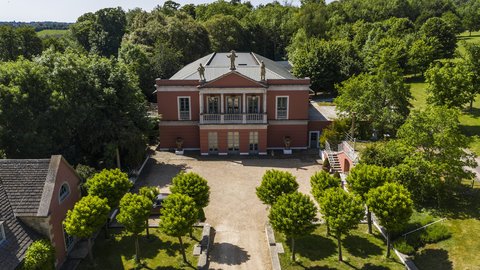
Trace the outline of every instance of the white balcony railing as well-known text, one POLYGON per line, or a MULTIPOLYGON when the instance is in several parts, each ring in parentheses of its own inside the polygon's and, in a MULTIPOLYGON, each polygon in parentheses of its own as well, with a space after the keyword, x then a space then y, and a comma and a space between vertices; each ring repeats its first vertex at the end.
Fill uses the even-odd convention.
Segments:
POLYGON ((277 119, 287 119, 287 110, 285 109, 277 109, 277 119))
POLYGON ((179 120, 190 120, 190 112, 188 111, 180 111, 179 116, 179 120))
POLYGON ((255 123, 266 124, 267 122, 267 115, 262 113, 258 114, 249 114, 238 113, 234 114, 200 114, 200 124, 251 124, 255 123))

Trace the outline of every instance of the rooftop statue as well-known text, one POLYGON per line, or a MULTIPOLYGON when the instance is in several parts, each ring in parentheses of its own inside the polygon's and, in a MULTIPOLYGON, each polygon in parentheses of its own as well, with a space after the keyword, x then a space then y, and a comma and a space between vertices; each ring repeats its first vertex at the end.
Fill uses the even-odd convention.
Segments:
POLYGON ((199 72, 200 80, 201 81, 206 81, 205 74, 205 68, 202 64, 201 62, 200 65, 197 70, 199 72))
POLYGON ((264 81, 265 81, 266 71, 265 63, 262 60, 261 63, 260 69, 261 69, 260 75, 261 79, 259 80, 264 81))
POLYGON ((239 57, 237 56, 235 51, 233 50, 231 50, 231 54, 226 56, 229 58, 230 58, 230 70, 234 70, 236 69, 235 64, 235 58, 239 57))

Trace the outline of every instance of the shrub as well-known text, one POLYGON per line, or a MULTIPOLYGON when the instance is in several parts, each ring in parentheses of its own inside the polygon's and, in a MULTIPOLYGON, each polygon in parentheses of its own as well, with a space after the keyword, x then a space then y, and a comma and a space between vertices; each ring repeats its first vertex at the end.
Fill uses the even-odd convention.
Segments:
POLYGON ((450 238, 452 234, 446 226, 438 223, 431 226, 427 227, 425 231, 421 234, 420 239, 421 239, 423 243, 436 243, 443 240, 450 238))
POLYGON ((410 245, 405 239, 401 239, 394 242, 394 248, 398 250, 400 252, 407 255, 411 255, 415 253, 415 248, 410 245))
POLYGON ((329 172, 330 170, 330 164, 328 158, 323 162, 322 168, 324 171, 329 172))
POLYGON ((37 240, 30 245, 26 252, 24 263, 24 269, 28 270, 32 269, 33 270, 54 270, 54 249, 50 242, 46 240, 37 240))

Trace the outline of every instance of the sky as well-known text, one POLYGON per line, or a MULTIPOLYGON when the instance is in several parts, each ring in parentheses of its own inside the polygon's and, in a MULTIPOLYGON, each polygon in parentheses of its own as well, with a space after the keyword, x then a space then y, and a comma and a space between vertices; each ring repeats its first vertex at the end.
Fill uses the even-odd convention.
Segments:
MULTIPOLYGON (((83 14, 89 12, 93 12, 102 8, 121 6, 125 11, 137 7, 149 11, 158 5, 162 5, 166 1, 142 0, 54 0, 0 0, 0 21, 20 21, 24 22, 37 21, 75 22, 78 17, 83 14)), ((182 4, 194 3, 197 4, 213 2, 213 0, 175 0, 175 2, 182 4)), ((249 0, 253 5, 266 4, 274 0, 249 0)), ((287 0, 295 5, 299 4, 300 0, 287 0)), ((284 0, 279 1, 283 4, 284 0)))

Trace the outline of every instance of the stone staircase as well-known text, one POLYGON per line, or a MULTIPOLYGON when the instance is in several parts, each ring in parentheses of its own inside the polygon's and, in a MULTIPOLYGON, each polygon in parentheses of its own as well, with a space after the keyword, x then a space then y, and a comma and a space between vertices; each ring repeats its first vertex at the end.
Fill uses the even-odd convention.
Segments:
POLYGON ((337 154, 337 152, 331 150, 330 144, 327 141, 325 147, 325 152, 327 156, 328 160, 333 171, 340 172, 341 172, 341 168, 339 160, 337 154))

